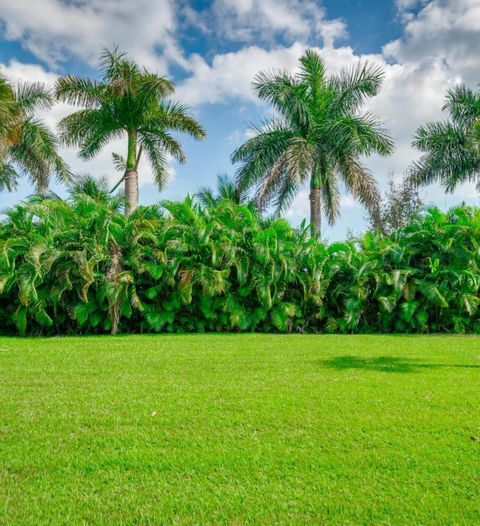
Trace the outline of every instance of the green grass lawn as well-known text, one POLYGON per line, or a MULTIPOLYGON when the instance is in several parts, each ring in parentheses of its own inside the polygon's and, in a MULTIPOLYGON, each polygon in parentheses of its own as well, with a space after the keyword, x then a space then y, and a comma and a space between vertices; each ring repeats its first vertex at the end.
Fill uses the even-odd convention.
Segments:
POLYGON ((436 524, 480 524, 480 337, 216 335, 187 335, 29 339, 0 338, 0 525, 74 524, 436 524))

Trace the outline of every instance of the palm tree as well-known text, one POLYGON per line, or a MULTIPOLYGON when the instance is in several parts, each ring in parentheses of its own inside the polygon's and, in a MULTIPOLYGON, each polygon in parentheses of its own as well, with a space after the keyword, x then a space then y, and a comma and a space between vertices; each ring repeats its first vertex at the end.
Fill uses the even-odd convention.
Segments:
POLYGON ((378 93, 383 77, 382 69, 364 64, 327 78, 325 64, 318 54, 308 49, 300 59, 300 70, 294 77, 286 72, 261 72, 255 78, 254 89, 261 100, 269 102, 278 113, 278 117, 254 129, 255 135, 236 150, 232 156, 232 161, 242 163, 236 179, 240 188, 256 187, 256 198, 261 208, 273 202, 278 212, 285 210, 291 203, 303 183, 310 182, 310 219, 314 236, 320 232, 322 208, 330 224, 338 217, 340 210, 339 178, 346 188, 367 207, 375 206, 379 198, 379 193, 374 179, 361 162, 361 157, 376 153, 387 155, 391 153, 393 146, 392 140, 376 118, 368 112, 359 113, 364 101, 378 93))
POLYGON ((411 177, 414 182, 419 185, 425 185, 438 181, 442 183, 448 192, 452 192, 460 182, 475 181, 480 185, 480 93, 467 89, 463 84, 449 90, 443 109, 448 111, 451 119, 447 121, 429 123, 418 128, 412 145, 424 153, 421 158, 413 166, 411 177))
POLYGON ((248 199, 248 193, 245 191, 240 191, 236 184, 235 178, 230 177, 226 174, 217 174, 217 186, 215 190, 207 186, 202 187, 195 195, 196 199, 202 206, 207 207, 212 206, 221 200, 226 199, 238 204, 245 203, 248 199))
POLYGON ((0 191, 4 190, 11 191, 15 188, 20 175, 27 175, 30 179, 38 193, 43 193, 47 189, 52 175, 56 175, 58 180, 64 182, 69 180, 71 176, 69 169, 57 152, 57 142, 54 135, 43 122, 35 117, 35 112, 42 109, 48 109, 52 106, 53 98, 48 89, 40 83, 22 84, 14 88, 4 77, 0 76, 0 191))
POLYGON ((97 155, 111 140, 127 135, 127 155, 125 161, 117 155, 117 162, 122 161, 125 166, 124 177, 127 205, 126 212, 128 216, 138 205, 138 168, 143 152, 145 152, 152 168, 157 185, 161 189, 168 180, 167 156, 171 155, 180 162, 185 162, 185 155, 179 142, 170 132, 175 131, 187 133, 197 139, 202 139, 205 135, 203 128, 189 115, 185 106, 175 102, 167 101, 166 97, 174 93, 173 84, 165 78, 149 72, 142 68, 115 49, 112 53, 105 49, 100 58, 101 78, 98 82, 70 75, 58 79, 56 86, 56 97, 61 100, 84 108, 64 118, 59 125, 61 138, 65 144, 80 148, 79 156, 84 159, 90 159, 97 155))

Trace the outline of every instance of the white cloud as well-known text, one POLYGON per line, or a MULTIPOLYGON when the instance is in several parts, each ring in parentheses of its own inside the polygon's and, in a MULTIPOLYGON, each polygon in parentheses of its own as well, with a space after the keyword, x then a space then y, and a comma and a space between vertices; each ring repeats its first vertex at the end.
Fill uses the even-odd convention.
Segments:
POLYGON ((419 63, 427 61, 438 60, 443 62, 445 68, 458 75, 467 83, 476 84, 480 77, 478 65, 478 58, 480 54, 480 0, 433 0, 421 3, 422 7, 416 14, 408 12, 409 2, 402 1, 407 12, 406 23, 403 36, 384 47, 384 54, 400 63, 419 63))
POLYGON ((301 218, 309 217, 310 212, 309 197, 309 190, 303 189, 297 193, 291 206, 285 215, 288 219, 297 221, 301 218))
MULTIPOLYGON (((346 24, 340 19, 329 20, 326 16, 326 10, 317 3, 311 0, 215 0, 211 9, 207 10, 202 18, 198 19, 197 25, 205 32, 213 32, 227 40, 246 42, 275 42, 276 37, 280 36, 285 43, 300 39, 305 41, 310 38, 315 40, 320 37, 326 45, 331 46, 336 39, 346 36, 346 24)), ((190 17, 192 21, 192 14, 190 9, 190 17)))
POLYGON ((15 84, 25 82, 38 82, 48 84, 53 83, 58 77, 55 73, 47 71, 41 66, 37 64, 28 64, 22 63, 16 60, 11 60, 8 65, 0 64, 0 72, 8 78, 10 82, 15 84))
POLYGON ((422 0, 395 0, 395 3, 400 10, 405 10, 410 9, 416 6, 422 0))
POLYGON ((96 64, 99 52, 102 46, 110 47, 117 45, 145 66, 166 71, 166 60, 173 60, 182 64, 183 58, 175 40, 176 21, 175 4, 172 0, 137 0, 133 3, 129 0, 86 0, 70 2, 59 0, 45 0, 41 2, 29 0, 2 0, 0 19, 4 24, 4 37, 9 40, 20 40, 23 46, 53 68, 73 56, 91 64, 96 64), (163 48, 163 55, 157 47, 163 48))
POLYGON ((430 0, 395 0, 395 3, 400 13, 407 21, 410 17, 410 11, 417 8, 423 4, 425 4, 430 0))
POLYGON ((251 84, 254 76, 260 70, 268 68, 281 68, 292 69, 297 66, 298 59, 304 50, 304 46, 296 42, 289 48, 279 47, 270 51, 256 46, 244 47, 240 51, 216 55, 210 66, 201 55, 191 55, 190 60, 191 76, 177 86, 176 95, 179 99, 191 105, 198 105, 206 103, 218 103, 234 99, 255 102, 255 96, 251 90, 251 84))

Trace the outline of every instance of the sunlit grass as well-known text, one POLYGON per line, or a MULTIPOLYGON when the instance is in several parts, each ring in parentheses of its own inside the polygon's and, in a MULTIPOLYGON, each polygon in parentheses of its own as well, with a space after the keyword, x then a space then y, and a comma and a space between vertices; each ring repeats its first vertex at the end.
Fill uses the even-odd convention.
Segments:
POLYGON ((28 339, 0 338, 0 523, 28 525, 61 524, 476 524, 480 516, 480 338, 472 337, 211 335, 28 339))

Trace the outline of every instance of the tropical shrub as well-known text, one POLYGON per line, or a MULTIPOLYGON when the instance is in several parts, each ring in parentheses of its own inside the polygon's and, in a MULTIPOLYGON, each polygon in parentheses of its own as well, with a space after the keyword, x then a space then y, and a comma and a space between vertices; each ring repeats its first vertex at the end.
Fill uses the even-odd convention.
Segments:
POLYGON ((0 329, 5 334, 68 334, 129 332, 273 331, 278 332, 480 332, 479 298, 480 276, 480 210, 461 207, 444 214, 435 209, 388 237, 369 231, 361 239, 325 245, 310 236, 309 227, 292 228, 284 219, 263 219, 251 204, 240 204, 221 198, 205 208, 189 197, 182 202, 166 202, 157 206, 141 207, 128 217, 122 215, 122 199, 110 195, 91 182, 76 188, 68 200, 33 198, 10 209, 0 228, 0 329))

